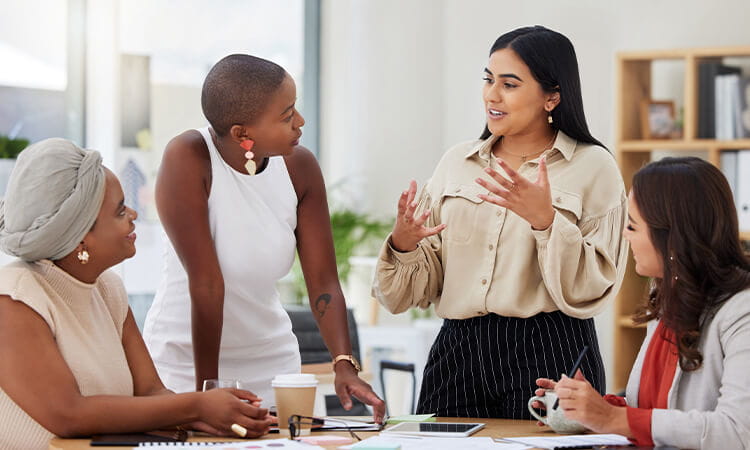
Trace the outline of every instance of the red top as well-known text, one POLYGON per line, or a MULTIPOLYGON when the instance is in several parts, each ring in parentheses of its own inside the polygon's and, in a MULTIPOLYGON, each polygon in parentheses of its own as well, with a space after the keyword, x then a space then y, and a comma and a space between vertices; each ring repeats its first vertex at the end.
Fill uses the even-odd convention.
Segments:
POLYGON ((678 353, 673 332, 663 326, 661 321, 655 331, 646 353, 641 374, 637 408, 627 407, 624 398, 610 395, 605 396, 605 400, 617 406, 626 406, 627 410, 628 423, 633 435, 631 439, 636 445, 647 446, 653 446, 651 427, 652 409, 666 409, 669 391, 672 385, 678 362, 678 353))

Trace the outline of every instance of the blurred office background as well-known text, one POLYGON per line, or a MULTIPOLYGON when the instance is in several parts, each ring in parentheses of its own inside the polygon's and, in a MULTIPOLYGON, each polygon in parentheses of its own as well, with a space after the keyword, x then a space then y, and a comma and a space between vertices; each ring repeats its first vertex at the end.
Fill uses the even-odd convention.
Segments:
MULTIPOLYGON (((297 82, 300 110, 307 120, 302 143, 317 154, 328 184, 333 211, 353 211, 362 219, 388 223, 394 215, 397 197, 412 178, 423 185, 443 152, 454 143, 476 138, 484 126, 480 82, 490 46, 500 34, 520 26, 540 24, 564 33, 574 43, 579 59, 586 115, 593 134, 613 150, 615 139, 615 56, 618 51, 750 45, 750 13, 746 0, 632 0, 540 0, 514 3, 484 0, 7 0, 0 3, 0 137, 33 141, 58 135, 102 152, 106 164, 119 174, 129 203, 138 209, 138 255, 118 268, 126 283, 136 317, 142 321, 160 277, 163 239, 153 201, 153 186, 162 151, 170 138, 187 129, 206 125, 200 109, 200 87, 207 72, 218 59, 230 53, 249 53, 270 59, 285 67, 297 82)), ((429 312, 392 316, 376 306, 368 294, 377 245, 370 243, 355 251, 345 287, 359 324, 363 347, 374 360, 383 356, 422 363, 439 323, 429 312)), ((653 68, 668 75, 654 80, 653 97, 673 99, 680 109, 684 87, 668 74, 685 72, 680 63, 663 62, 653 68)), ((612 332, 613 314, 611 307, 596 319, 607 368, 616 350, 612 332)), ((287 302, 299 302, 293 273, 282 287, 287 302)))

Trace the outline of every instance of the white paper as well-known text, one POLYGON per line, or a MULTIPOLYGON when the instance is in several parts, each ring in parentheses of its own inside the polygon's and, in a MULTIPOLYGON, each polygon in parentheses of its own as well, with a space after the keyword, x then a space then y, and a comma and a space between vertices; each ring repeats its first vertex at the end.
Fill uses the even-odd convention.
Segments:
POLYGON ((530 448, 526 445, 515 443, 497 443, 490 437, 470 437, 458 438, 436 437, 417 437, 397 436, 374 436, 364 440, 356 444, 340 447, 340 449, 349 449, 356 450, 358 445, 363 443, 374 444, 401 444, 401 450, 453 450, 457 449, 468 450, 522 450, 530 448))
POLYGON ((525 437, 503 438, 501 441, 505 443, 517 443, 524 444, 529 446, 549 449, 551 448, 571 446, 620 445, 627 446, 632 444, 626 437, 615 434, 586 434, 582 435, 574 435, 541 437, 525 437))

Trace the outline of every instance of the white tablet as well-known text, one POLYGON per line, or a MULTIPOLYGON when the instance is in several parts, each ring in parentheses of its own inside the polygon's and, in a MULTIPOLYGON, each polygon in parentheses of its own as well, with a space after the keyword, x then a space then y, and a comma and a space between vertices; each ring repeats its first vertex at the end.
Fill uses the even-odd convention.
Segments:
POLYGON ((415 422, 403 422, 383 430, 380 434, 387 434, 389 433, 403 435, 431 436, 436 437, 464 437, 469 436, 484 427, 485 423, 463 423, 415 422))

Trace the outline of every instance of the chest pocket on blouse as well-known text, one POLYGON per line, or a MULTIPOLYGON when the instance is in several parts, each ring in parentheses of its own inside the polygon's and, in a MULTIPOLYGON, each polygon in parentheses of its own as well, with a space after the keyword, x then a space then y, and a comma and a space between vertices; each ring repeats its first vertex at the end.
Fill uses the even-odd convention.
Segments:
POLYGON ((480 193, 485 193, 488 191, 477 185, 472 185, 452 183, 447 185, 442 195, 441 202, 441 222, 447 225, 446 229, 441 233, 443 240, 458 243, 464 243, 468 242, 476 226, 477 210, 484 201, 477 196, 480 193))
POLYGON ((582 198, 577 194, 570 193, 553 187, 551 190, 553 207, 573 223, 577 224, 582 215, 582 198))

